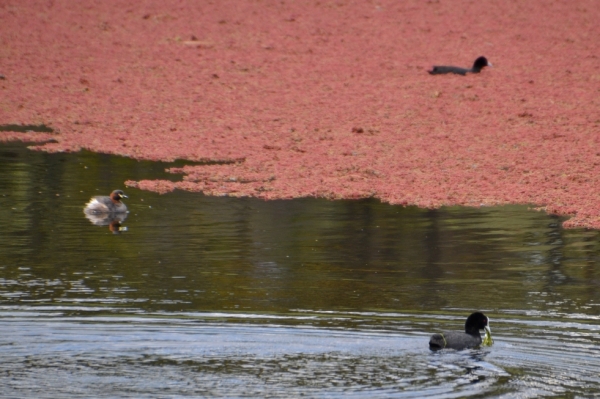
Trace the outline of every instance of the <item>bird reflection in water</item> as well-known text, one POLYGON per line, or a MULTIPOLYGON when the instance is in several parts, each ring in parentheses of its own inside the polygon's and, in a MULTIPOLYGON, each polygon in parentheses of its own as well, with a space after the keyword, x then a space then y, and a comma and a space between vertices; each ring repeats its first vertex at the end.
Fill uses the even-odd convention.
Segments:
POLYGON ((128 230, 127 226, 122 226, 123 221, 124 222, 128 215, 127 213, 114 213, 94 214, 90 214, 86 213, 85 215, 88 220, 93 224, 97 226, 108 226, 110 231, 114 234, 120 234, 120 233, 128 230))

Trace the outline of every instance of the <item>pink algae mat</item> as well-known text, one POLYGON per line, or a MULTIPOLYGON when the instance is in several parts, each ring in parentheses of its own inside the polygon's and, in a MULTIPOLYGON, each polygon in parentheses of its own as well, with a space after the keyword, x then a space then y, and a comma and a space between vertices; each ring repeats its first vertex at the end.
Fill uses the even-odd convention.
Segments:
POLYGON ((39 142, 34 148, 52 152, 86 150, 152 160, 183 159, 207 163, 170 170, 183 175, 181 181, 126 181, 126 185, 162 192, 178 189, 200 191, 210 195, 253 196, 266 199, 303 197, 346 198, 375 197, 387 203, 436 208, 445 205, 481 206, 518 203, 534 205, 551 213, 571 216, 564 226, 600 228, 600 22, 598 0, 461 0, 303 1, 279 0, 131 1, 5 0, 0 3, 0 119, 0 124, 45 124, 55 129, 55 134, 0 132, 0 139, 39 142), (469 66, 482 54, 494 64, 477 75, 430 75, 425 71, 434 64, 469 66))

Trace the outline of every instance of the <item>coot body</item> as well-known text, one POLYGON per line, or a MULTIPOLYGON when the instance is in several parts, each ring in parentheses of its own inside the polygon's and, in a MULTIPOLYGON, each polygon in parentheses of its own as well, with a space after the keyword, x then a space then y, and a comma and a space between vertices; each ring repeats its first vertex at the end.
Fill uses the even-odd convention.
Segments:
POLYGON ((468 317, 465 323, 465 332, 455 331, 449 331, 432 335, 429 342, 429 346, 431 350, 450 349, 461 350, 475 347, 481 345, 482 339, 479 330, 489 329, 489 318, 480 312, 475 312, 468 317))
POLYGON ((468 73, 479 73, 484 67, 488 66, 492 66, 485 57, 481 56, 476 59, 471 69, 453 66, 433 66, 432 70, 427 72, 431 74, 443 74, 452 73, 461 75, 465 75, 468 73))

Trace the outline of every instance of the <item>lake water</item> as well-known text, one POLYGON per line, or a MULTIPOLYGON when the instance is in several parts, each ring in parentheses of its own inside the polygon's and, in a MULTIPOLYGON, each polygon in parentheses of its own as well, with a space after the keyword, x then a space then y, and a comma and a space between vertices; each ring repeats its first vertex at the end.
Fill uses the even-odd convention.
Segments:
POLYGON ((210 397, 399 397, 461 398, 466 397, 588 397, 600 395, 600 237, 597 231, 562 230, 559 218, 521 206, 427 210, 386 205, 374 200, 334 201, 311 199, 266 202, 254 199, 218 198, 178 191, 163 195, 122 187, 125 179, 176 178, 163 172, 170 165, 88 153, 52 154, 30 151, 20 144, 0 145, 0 345, 0 397, 13 398, 145 397, 149 398, 210 397), (461 329, 468 314, 479 309, 490 317, 495 345, 475 350, 430 352, 428 336, 443 329, 461 329), (125 190, 130 211, 127 219, 111 226, 93 224, 81 210, 91 195, 106 195, 117 187, 125 190))

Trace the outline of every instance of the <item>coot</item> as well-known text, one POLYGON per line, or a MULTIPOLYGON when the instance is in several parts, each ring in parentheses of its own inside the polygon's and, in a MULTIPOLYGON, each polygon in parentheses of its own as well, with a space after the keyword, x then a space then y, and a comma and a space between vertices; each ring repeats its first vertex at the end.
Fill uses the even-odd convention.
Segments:
POLYGON ((475 347, 481 345, 482 339, 479 331, 484 329, 491 333, 489 326, 489 318, 480 312, 475 312, 468 317, 465 323, 465 332, 454 331, 450 331, 434 334, 430 339, 429 344, 430 350, 451 349, 460 350, 475 347))
POLYGON ((484 67, 488 66, 492 66, 485 57, 481 56, 475 60, 472 68, 470 69, 453 66, 433 66, 432 70, 427 72, 431 74, 443 74, 452 73, 456 74, 465 75, 468 73, 479 73, 484 67))
POLYGON ((93 215, 104 214, 110 214, 125 213, 127 212, 127 208, 125 204, 121 202, 121 198, 128 198, 122 190, 115 190, 108 196, 96 196, 91 198, 84 208, 84 213, 93 215))

